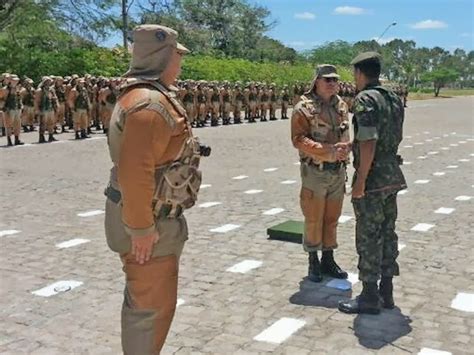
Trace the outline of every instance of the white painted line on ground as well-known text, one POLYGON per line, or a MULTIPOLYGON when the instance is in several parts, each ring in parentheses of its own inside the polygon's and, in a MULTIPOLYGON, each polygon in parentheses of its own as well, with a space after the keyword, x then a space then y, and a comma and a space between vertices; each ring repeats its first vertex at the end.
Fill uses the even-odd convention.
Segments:
POLYGON ((263 211, 263 215, 276 215, 283 212, 285 210, 282 208, 273 208, 271 209, 264 212, 263 211))
POLYGON ((424 232, 429 231, 432 227, 433 229, 434 225, 425 223, 419 223, 410 229, 413 231, 417 231, 424 232))
POLYGON ((257 194, 263 192, 263 190, 253 189, 249 190, 248 190, 243 193, 247 194, 257 194))
POLYGON ((281 344, 286 340, 293 334, 303 327, 306 323, 304 320, 284 317, 274 323, 268 328, 255 337, 254 336, 254 340, 264 342, 275 344, 281 344))
POLYGON ((403 138, 410 139, 413 137, 411 136, 406 136, 403 138))
POLYGON ((409 190, 402 190, 398 192, 397 195, 403 195, 409 192, 407 191, 409 190))
POLYGON ((86 239, 77 238, 71 240, 56 244, 56 247, 59 249, 69 248, 75 246, 90 242, 90 240, 86 239))
POLYGON ((209 184, 202 184, 201 186, 200 184, 200 189, 204 189, 209 188, 213 185, 209 184))
POLYGON ((105 211, 103 210, 92 210, 90 211, 85 212, 81 213, 78 213, 77 216, 82 217, 90 217, 100 215, 105 213, 105 211))
POLYGON ((301 163, 299 162, 295 162, 294 165, 301 165, 301 163))
POLYGON ((342 224, 347 222, 352 219, 354 218, 352 216, 342 215, 341 215, 338 220, 339 221, 337 222, 342 224))
POLYGON ((278 168, 268 168, 263 170, 265 171, 263 172, 273 172, 278 170, 278 168))
POLYGON ((403 165, 410 165, 413 163, 409 161, 405 161, 404 160, 403 165))
POLYGON ((298 181, 292 180, 284 180, 286 181, 282 181, 281 184, 288 185, 294 184, 298 181))
POLYGON ((457 161, 462 162, 470 162, 470 159, 460 159, 457 161))
POLYGON ((248 272, 261 266, 263 263, 262 261, 252 260, 245 260, 239 263, 238 263, 231 267, 226 270, 228 272, 236 273, 240 273, 244 274, 248 272))
POLYGON ((436 172, 432 174, 435 176, 443 176, 447 173, 443 172, 436 172))
POLYGON ((63 281, 59 281, 38 290, 32 292, 32 294, 43 297, 49 297, 57 294, 62 292, 66 292, 72 290, 77 287, 82 285, 84 283, 80 281, 69 280, 65 280, 63 281))
POLYGON ((402 243, 398 243, 398 251, 402 251, 406 246, 406 244, 402 243))
POLYGON ((458 201, 468 201, 472 199, 472 196, 468 196, 463 195, 456 197, 455 200, 458 201))
POLYGON ((456 165, 450 165, 445 168, 452 169, 456 169, 460 166, 456 165))
POLYGON ((465 144, 468 142, 464 141, 460 141, 457 143, 461 144, 465 144))
POLYGON ((429 131, 425 131, 422 133, 426 134, 430 134, 430 132, 429 131))
POLYGON ((451 135, 456 135, 458 133, 454 132, 451 132, 451 135))
POLYGON ((436 155, 440 152, 436 151, 432 151, 427 153, 429 155, 436 155))
POLYGON ((220 233, 226 233, 230 231, 234 230, 240 227, 240 225, 230 224, 226 224, 209 230, 211 231, 209 232, 220 233))
POLYGON ((413 183, 418 184, 427 184, 431 181, 429 180, 417 180, 413 183))
POLYGON ((470 156, 473 157, 474 157, 474 153, 471 153, 470 156))
POLYGON ((459 145, 457 144, 453 143, 455 144, 450 144, 451 147, 456 147, 459 145))
POLYGON ((448 137, 450 135, 448 134, 443 134, 443 137, 448 137))
POLYGON ((442 138, 438 136, 437 136, 432 139, 438 140, 442 138))
POLYGON ((424 143, 422 142, 418 142, 414 143, 414 145, 424 145, 424 143))
POLYGON ((432 139, 427 139, 424 141, 428 142, 432 142, 434 140, 432 139))
POLYGON ((179 307, 183 305, 184 303, 185 305, 185 300, 181 298, 178 298, 177 301, 176 307, 179 307))
POLYGON ((458 310, 466 312, 474 312, 474 295, 473 293, 469 293, 459 292, 453 300, 451 304, 451 307, 458 310))
POLYGON ((220 202, 206 202, 208 203, 203 203, 197 206, 200 208, 208 208, 212 207, 223 204, 220 202))
POLYGON ((452 355, 452 353, 450 352, 444 351, 428 348, 422 348, 418 354, 419 355, 452 355))
POLYGON ((427 156, 419 156, 416 158, 422 160, 427 159, 427 156))
POLYGON ((412 145, 406 145, 404 146, 402 147, 404 148, 408 148, 406 149, 410 148, 414 148, 413 147, 412 145))
POLYGON ((0 232, 0 237, 8 236, 20 233, 20 231, 18 230, 3 230, 1 231, 0 232))
POLYGON ((249 177, 245 175, 238 175, 240 176, 236 176, 231 179, 236 180, 241 180, 246 179, 249 177))
POLYGON ((446 151, 451 149, 448 147, 443 147, 439 149, 446 151))
POLYGON ((446 214, 448 215, 455 211, 455 208, 448 208, 442 207, 434 211, 434 213, 441 214, 446 214))
POLYGON ((467 141, 474 141, 474 138, 468 138, 467 141))

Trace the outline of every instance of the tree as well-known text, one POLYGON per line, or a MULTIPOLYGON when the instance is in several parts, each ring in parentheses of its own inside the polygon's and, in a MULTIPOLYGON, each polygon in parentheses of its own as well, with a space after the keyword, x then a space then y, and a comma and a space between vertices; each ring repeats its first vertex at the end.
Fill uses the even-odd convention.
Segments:
POLYGON ((337 65, 348 65, 354 57, 355 53, 353 45, 345 41, 339 41, 328 42, 310 51, 308 58, 312 63, 316 64, 329 63, 337 65))
POLYGON ((460 75, 454 70, 449 68, 439 68, 431 71, 432 72, 427 72, 422 75, 421 80, 425 82, 429 82, 433 83, 435 97, 438 97, 441 88, 447 84, 455 81, 460 75))

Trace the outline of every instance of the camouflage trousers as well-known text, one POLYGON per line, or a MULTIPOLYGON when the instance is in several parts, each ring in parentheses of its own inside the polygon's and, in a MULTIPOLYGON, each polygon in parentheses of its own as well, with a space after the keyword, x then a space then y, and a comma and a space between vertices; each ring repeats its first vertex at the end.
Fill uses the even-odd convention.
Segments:
POLYGON ((359 258, 358 266, 359 272, 359 280, 366 282, 377 282, 381 276, 387 277, 391 277, 399 275, 399 267, 396 261, 398 254, 398 237, 395 231, 395 225, 397 217, 397 192, 387 192, 367 194, 362 198, 358 199, 353 199, 352 202, 356 218, 356 247, 359 258))

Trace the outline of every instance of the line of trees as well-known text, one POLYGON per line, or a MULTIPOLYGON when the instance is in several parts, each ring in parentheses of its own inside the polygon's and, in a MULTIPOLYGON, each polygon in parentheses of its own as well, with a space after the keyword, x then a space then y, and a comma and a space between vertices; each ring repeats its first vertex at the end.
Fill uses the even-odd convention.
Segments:
MULTIPOLYGON (((180 34, 180 39, 194 54, 186 59, 183 72, 185 78, 216 80, 222 79, 246 81, 251 74, 257 78, 270 76, 268 80, 286 84, 298 80, 310 80, 316 63, 333 63, 342 68, 348 68, 351 59, 360 51, 373 50, 380 52, 384 59, 383 75, 389 80, 402 83, 413 88, 432 86, 437 96, 441 87, 454 83, 459 87, 474 87, 473 67, 474 53, 458 49, 451 53, 439 47, 429 48, 417 48, 415 42, 396 39, 382 45, 373 40, 350 43, 343 41, 329 42, 308 51, 299 53, 280 42, 265 35, 275 24, 267 7, 252 4, 244 0, 13 0, 2 0, 0 4, 0 71, 9 71, 37 79, 46 74, 60 75, 89 73, 94 75, 117 76, 126 70, 129 58, 128 50, 122 45, 111 49, 99 45, 112 34, 122 33, 123 44, 127 43, 130 31, 135 25, 145 23, 158 23, 175 28, 180 34), (274 68, 282 74, 273 73, 268 68, 274 68)), ((348 70, 344 70, 344 76, 348 78, 348 70)))

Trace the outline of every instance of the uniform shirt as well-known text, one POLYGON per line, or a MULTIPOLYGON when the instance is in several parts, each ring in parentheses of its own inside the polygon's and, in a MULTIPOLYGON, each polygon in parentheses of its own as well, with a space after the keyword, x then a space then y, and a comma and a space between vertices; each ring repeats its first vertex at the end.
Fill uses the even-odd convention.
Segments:
MULTIPOLYGON (((120 139, 119 143, 109 144, 112 161, 118 166, 118 181, 121 190, 123 206, 122 211, 122 219, 129 234, 133 236, 150 234, 154 229, 154 219, 152 203, 156 185, 155 178, 155 172, 156 168, 171 162, 177 157, 186 140, 191 136, 185 117, 176 110, 167 97, 160 93, 159 101, 167 116, 160 114, 157 110, 143 109, 127 114, 122 133, 115 130, 117 126, 113 116, 111 124, 111 135, 117 135, 121 138, 110 137, 109 139, 120 139), (170 125, 169 119, 174 120, 175 124, 170 125)), ((117 104, 119 108, 125 111, 148 97, 149 87, 137 87, 131 89, 119 98, 117 104)))
POLYGON ((335 150, 333 146, 336 142, 348 141, 349 137, 347 131, 343 136, 340 132, 340 124, 347 121, 347 105, 337 96, 333 96, 329 103, 325 103, 316 95, 312 93, 303 97, 303 99, 296 104, 291 119, 291 137, 294 147, 300 151, 300 155, 302 159, 309 158, 319 162, 336 162, 335 150))
POLYGON ((399 160, 397 157, 398 147, 402 139, 403 132, 404 112, 403 104, 398 96, 392 91, 379 85, 379 83, 374 83, 369 85, 356 96, 354 104, 354 114, 353 118, 354 134, 355 135, 353 144, 354 166, 356 170, 354 177, 354 182, 357 175, 357 171, 360 161, 360 152, 359 148, 360 142, 372 140, 376 141, 374 160, 366 181, 366 192, 373 192, 393 190, 400 190, 406 188, 406 182, 399 165, 399 160))

